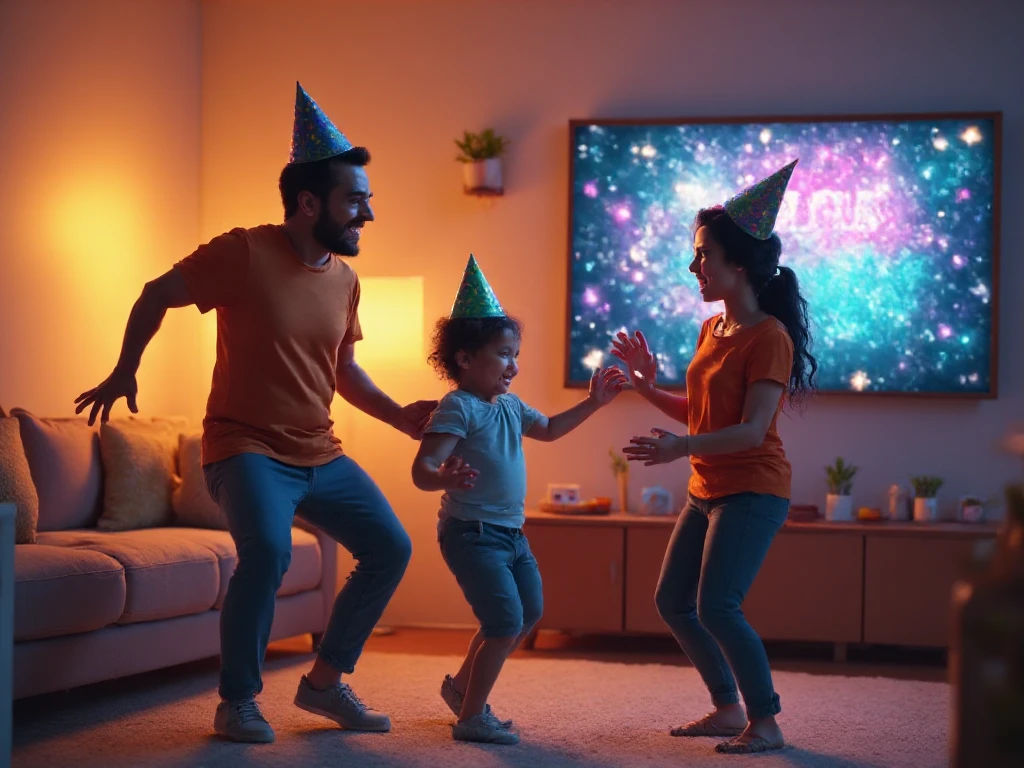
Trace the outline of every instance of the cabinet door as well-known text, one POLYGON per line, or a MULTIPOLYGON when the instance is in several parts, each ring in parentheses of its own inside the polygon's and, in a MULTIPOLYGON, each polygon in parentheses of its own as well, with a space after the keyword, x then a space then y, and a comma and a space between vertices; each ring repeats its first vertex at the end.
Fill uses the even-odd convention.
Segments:
MULTIPOLYGON (((862 577, 862 537, 858 534, 782 532, 777 536, 742 606, 745 616, 757 632, 765 639, 834 642, 859 642, 861 637, 862 577)), ((635 632, 667 633, 668 629, 657 613, 654 597, 663 557, 671 533, 669 529, 634 529, 627 530, 627 582, 626 629, 635 632)))
POLYGON ((526 529, 531 548, 539 564, 544 588, 544 613, 538 627, 579 632, 620 632, 623 626, 623 586, 624 530, 612 527, 589 527, 582 525, 531 525, 528 521, 526 529))
POLYGON ((963 574, 977 538, 942 538, 934 536, 869 536, 867 538, 864 618, 866 643, 871 643, 929 647, 947 647, 949 642, 953 583, 963 574))
POLYGON ((863 577, 863 535, 855 532, 798 532, 782 530, 776 537, 742 607, 747 619, 763 639, 855 643, 862 640, 863 577))
POLYGON ((655 603, 655 592, 664 556, 672 531, 670 527, 646 528, 634 527, 626 530, 626 586, 625 627, 628 632, 667 634, 668 629, 658 613, 655 603))

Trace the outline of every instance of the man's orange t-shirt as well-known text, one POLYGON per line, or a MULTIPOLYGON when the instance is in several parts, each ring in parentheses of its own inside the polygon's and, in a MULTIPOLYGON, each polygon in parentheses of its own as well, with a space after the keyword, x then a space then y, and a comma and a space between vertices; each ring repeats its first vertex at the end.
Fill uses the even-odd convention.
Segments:
MULTIPOLYGON (((686 381, 689 434, 694 435, 711 433, 741 423, 747 388, 756 381, 770 380, 788 387, 793 363, 794 347, 784 325, 772 317, 730 336, 718 338, 712 331, 722 315, 717 315, 704 322, 699 335, 696 352, 687 370, 686 381)), ((788 499, 791 494, 791 469, 777 431, 777 421, 785 396, 784 391, 763 442, 759 447, 737 453, 691 457, 692 474, 689 483, 689 492, 700 499, 713 499, 744 492, 769 494, 788 499)))
POLYGON ((317 466, 342 454, 340 441, 334 436, 330 408, 336 388, 336 374, 339 348, 362 338, 357 312, 360 294, 357 274, 336 255, 321 267, 310 267, 301 260, 280 225, 266 225, 250 229, 235 229, 216 238, 176 264, 201 314, 217 309, 217 352, 203 434, 203 464, 208 464, 245 452, 259 453, 296 466, 317 466))

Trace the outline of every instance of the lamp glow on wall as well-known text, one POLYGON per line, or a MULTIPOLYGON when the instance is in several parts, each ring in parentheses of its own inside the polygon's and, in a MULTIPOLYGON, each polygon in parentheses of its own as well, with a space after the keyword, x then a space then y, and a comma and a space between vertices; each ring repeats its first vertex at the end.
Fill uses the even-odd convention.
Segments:
POLYGON ((424 279, 420 276, 403 277, 360 277, 361 294, 359 310, 359 317, 364 339, 356 344, 356 358, 360 365, 374 377, 377 372, 386 373, 398 370, 407 370, 422 363, 424 356, 424 279))

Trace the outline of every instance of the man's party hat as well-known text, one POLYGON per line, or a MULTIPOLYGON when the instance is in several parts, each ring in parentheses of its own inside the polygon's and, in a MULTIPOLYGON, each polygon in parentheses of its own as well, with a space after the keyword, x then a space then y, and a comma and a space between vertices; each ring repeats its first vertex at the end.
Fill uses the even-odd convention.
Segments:
POLYGON ((461 284, 450 314, 450 319, 465 318, 475 318, 504 317, 505 313, 498 300, 483 274, 474 256, 470 254, 469 260, 464 272, 461 284))
POLYGON ((297 86, 292 137, 289 164, 311 162, 337 156, 351 149, 353 145, 336 127, 297 81, 297 86))
POLYGON ((746 189, 728 201, 724 207, 731 219, 742 229, 756 239, 767 240, 773 232, 786 188, 798 160, 795 160, 767 178, 746 189))

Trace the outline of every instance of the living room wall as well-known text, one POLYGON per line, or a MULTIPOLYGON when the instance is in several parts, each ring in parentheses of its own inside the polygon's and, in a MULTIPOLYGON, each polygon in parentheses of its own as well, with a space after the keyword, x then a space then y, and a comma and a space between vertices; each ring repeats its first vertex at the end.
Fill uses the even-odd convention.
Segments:
MULTIPOLYGON (((991 402, 826 398, 782 421, 781 430, 794 466, 794 502, 824 504, 823 465, 840 454, 862 467, 855 488, 856 503, 881 505, 888 485, 925 472, 946 478, 940 501, 948 513, 963 493, 996 494, 1021 468, 996 447, 1007 425, 1024 417, 1024 360, 1017 354, 1023 309, 1009 300, 1024 282, 1018 251, 1024 224, 1013 212, 1024 206, 1024 113, 1018 89, 1024 58, 1014 31, 1024 27, 1021 4, 992 0, 975 4, 871 0, 855 4, 799 0, 684 3, 567 0, 319 3, 298 13, 287 3, 211 0, 203 5, 203 167, 201 235, 205 239, 234 226, 281 220, 275 180, 287 156, 294 86, 297 78, 353 141, 370 146, 377 222, 367 227, 356 268, 362 276, 423 276, 424 328, 449 310, 468 252, 476 252, 504 305, 526 321, 517 394, 549 413, 567 407, 583 394, 562 389, 567 211, 568 118, 583 117, 808 114, 910 111, 1004 110, 1004 157, 1000 399, 991 402), (452 137, 491 125, 512 138, 504 199, 482 201, 463 196, 452 137)), ((415 539, 414 562, 385 619, 395 623, 461 623, 472 619, 438 555, 433 531, 437 500, 412 488, 408 471, 416 446, 388 429, 338 407, 339 428, 351 452, 378 479, 415 539)), ((542 496, 549 481, 580 482, 586 495, 615 495, 606 449, 654 425, 670 426, 634 396, 627 394, 559 443, 528 445, 530 503, 542 496)), ((438 396, 446 390, 419 358, 370 372, 399 398, 438 396)), ((681 498, 689 474, 684 463, 633 472, 634 497, 642 485, 663 484, 681 498)))
MULTIPOLYGON (((200 0, 88 0, 6 0, 0 4, 0 240, 0 362, 0 405, 7 409, 19 405, 42 415, 72 415, 75 396, 103 380, 116 361, 127 316, 145 281, 154 278, 195 247, 199 232, 200 102, 200 0)), ((146 354, 139 376, 139 405, 144 413, 184 413, 201 408, 204 386, 190 360, 201 354, 194 341, 201 328, 198 317, 173 312, 146 354)))

